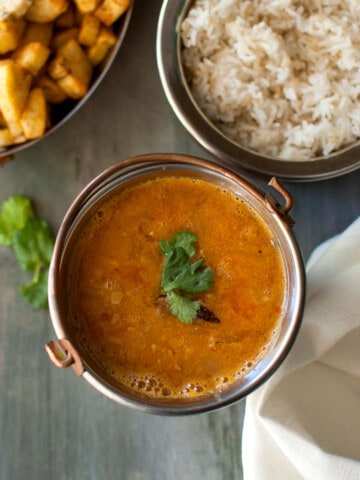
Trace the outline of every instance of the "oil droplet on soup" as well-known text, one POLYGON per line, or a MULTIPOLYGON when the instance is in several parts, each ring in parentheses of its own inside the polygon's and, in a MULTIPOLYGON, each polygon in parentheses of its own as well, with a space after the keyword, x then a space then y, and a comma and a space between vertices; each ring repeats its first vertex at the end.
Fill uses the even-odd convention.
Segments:
POLYGON ((145 395, 153 397, 190 397, 223 390, 259 362, 270 345, 281 319, 285 288, 285 269, 280 252, 269 228, 256 212, 244 201, 231 192, 202 180, 171 177, 162 177, 124 189, 105 201, 89 221, 77 241, 70 258, 67 288, 71 317, 80 338, 95 361, 118 381, 145 395), (220 323, 211 323, 198 319, 187 325, 171 314, 164 300, 158 298, 164 257, 159 248, 159 240, 172 238, 173 234, 182 230, 189 230, 197 236, 197 249, 199 254, 214 271, 214 283, 212 289, 196 297, 220 319, 220 323))

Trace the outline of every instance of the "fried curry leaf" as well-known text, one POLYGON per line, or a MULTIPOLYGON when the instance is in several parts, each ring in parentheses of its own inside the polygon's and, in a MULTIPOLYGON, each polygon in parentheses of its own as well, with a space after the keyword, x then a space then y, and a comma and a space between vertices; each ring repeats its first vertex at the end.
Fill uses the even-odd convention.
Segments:
POLYGON ((195 255, 196 251, 194 244, 198 238, 189 231, 182 231, 175 234, 170 242, 166 240, 160 241, 159 246, 161 250, 165 255, 165 259, 161 281, 161 288, 166 292, 170 309, 172 313, 185 323, 189 323, 197 317, 197 313, 200 307, 200 303, 193 298, 193 294, 207 291, 213 286, 213 270, 209 267, 204 267, 204 259, 201 258, 193 262, 189 261, 191 257, 195 255))

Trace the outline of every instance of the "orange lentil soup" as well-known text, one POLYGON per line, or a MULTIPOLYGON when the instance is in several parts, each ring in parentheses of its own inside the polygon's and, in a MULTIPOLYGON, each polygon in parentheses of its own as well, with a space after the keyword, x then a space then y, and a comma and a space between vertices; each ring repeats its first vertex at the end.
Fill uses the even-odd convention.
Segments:
POLYGON ((264 355, 277 329, 284 299, 284 263, 269 229, 256 212, 232 192, 204 181, 189 178, 161 177, 128 188, 110 198, 93 216, 85 228, 72 254, 69 271, 69 299, 71 316, 96 361, 120 382, 151 397, 188 397, 219 391, 241 376, 264 355), (166 300, 159 295, 164 256, 159 247, 159 240, 170 240, 175 232, 188 229, 197 236, 197 253, 214 272, 213 286, 208 292, 197 294, 196 298, 215 314, 221 322, 213 323, 197 318, 190 324, 183 323, 170 313, 166 300))

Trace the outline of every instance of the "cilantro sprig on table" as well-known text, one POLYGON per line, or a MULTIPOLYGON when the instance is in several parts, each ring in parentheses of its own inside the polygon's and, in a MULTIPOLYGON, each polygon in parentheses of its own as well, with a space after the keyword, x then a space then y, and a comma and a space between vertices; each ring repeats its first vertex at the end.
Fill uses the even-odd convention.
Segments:
POLYGON ((190 258, 196 254, 196 250, 194 244, 197 239, 196 235, 188 231, 184 230, 175 234, 170 241, 162 240, 159 243, 160 250, 165 254, 165 259, 161 281, 161 287, 166 295, 171 313, 176 316, 184 323, 190 323, 197 317, 201 307, 200 302, 194 298, 194 294, 207 291, 212 287, 214 275, 211 267, 205 267, 203 257, 190 263, 190 258))
POLYGON ((54 242, 52 234, 49 225, 43 220, 37 217, 29 199, 22 196, 14 196, 9 198, 3 203, 0 215, 0 244, 12 247, 21 268, 24 271, 32 273, 32 280, 26 284, 20 286, 20 290, 27 301, 35 308, 47 308, 48 304, 47 297, 47 286, 49 266, 52 254, 54 242))

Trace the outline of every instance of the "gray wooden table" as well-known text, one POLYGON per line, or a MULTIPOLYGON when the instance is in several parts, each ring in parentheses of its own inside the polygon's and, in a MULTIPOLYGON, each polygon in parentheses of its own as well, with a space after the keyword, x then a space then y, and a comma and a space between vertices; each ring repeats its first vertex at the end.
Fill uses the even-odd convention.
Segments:
MULTIPOLYGON (((0 480, 87 480, 200 480, 238 480, 242 478, 241 443, 244 401, 215 413, 183 418, 160 417, 128 410, 103 397, 85 382, 77 378, 71 370, 59 370, 50 363, 44 349, 44 344, 55 337, 47 311, 33 311, 22 299, 16 287, 25 280, 10 249, 0 248, 0 480)), ((105 168, 127 156, 149 152, 167 152, 188 153, 210 158, 181 126, 166 101, 158 76, 155 54, 156 24, 162 0, 136 2, 128 33, 114 65, 101 85, 86 105, 62 128, 0 168, 0 203, 13 194, 26 195, 32 199, 39 215, 48 220, 55 234, 68 205, 86 183, 105 168)), ((305 184, 287 184, 296 201, 292 214, 296 220, 295 231, 306 259, 317 244, 342 230, 360 214, 360 171, 337 179, 305 184)))

